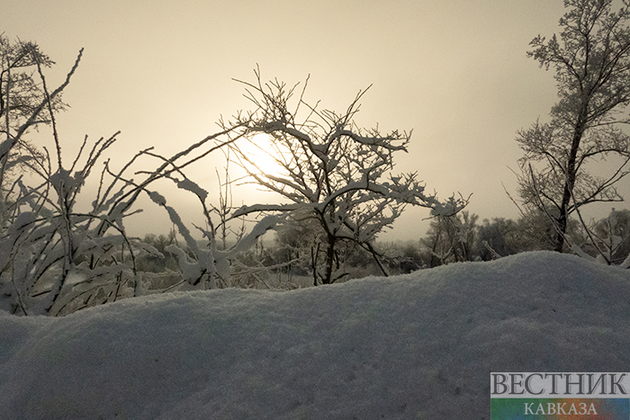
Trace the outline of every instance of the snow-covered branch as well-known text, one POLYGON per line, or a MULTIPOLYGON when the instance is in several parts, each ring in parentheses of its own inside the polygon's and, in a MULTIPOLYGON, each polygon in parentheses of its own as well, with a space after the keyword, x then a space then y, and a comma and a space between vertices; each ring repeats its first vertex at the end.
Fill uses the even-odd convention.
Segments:
POLYGON ((345 112, 341 114, 326 110, 317 110, 318 105, 311 106, 304 100, 304 90, 293 112, 291 102, 291 90, 286 90, 286 84, 276 81, 263 84, 257 69, 255 83, 242 82, 247 86, 247 96, 257 107, 254 111, 236 119, 232 126, 240 125, 240 132, 251 139, 258 133, 265 132, 273 145, 271 151, 259 150, 280 164, 274 173, 264 172, 256 163, 256 156, 249 156, 241 146, 232 148, 238 164, 244 168, 253 182, 289 201, 285 204, 256 204, 242 207, 233 213, 233 218, 255 213, 281 213, 285 222, 304 218, 316 220, 319 227, 317 236, 323 239, 311 250, 314 281, 328 283, 340 277, 332 272, 338 263, 338 246, 350 238, 377 256, 373 243, 382 230, 391 226, 408 204, 429 208, 433 215, 455 214, 465 206, 467 200, 452 198, 444 202, 439 201, 435 195, 426 195, 424 185, 417 181, 416 173, 396 175, 388 173, 394 168, 394 156, 398 153, 406 153, 411 134, 394 131, 383 135, 378 129, 365 130, 356 126, 353 119, 359 108, 359 100, 366 91, 360 92, 345 112), (307 111, 305 116, 299 113, 300 105, 307 111))

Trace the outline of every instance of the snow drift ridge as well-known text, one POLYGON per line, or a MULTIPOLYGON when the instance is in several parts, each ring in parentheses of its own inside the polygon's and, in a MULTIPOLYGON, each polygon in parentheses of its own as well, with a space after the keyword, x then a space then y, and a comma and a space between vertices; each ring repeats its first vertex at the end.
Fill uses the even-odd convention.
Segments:
POLYGON ((520 254, 489 263, 462 263, 390 278, 368 278, 343 284, 284 292, 275 292, 231 289, 201 292, 178 293, 130 299, 59 318, 21 318, 0 314, 0 405, 6 418, 27 419, 382 419, 489 419, 489 375, 491 371, 627 371, 630 361, 630 271, 602 266, 572 256, 546 252, 520 254))

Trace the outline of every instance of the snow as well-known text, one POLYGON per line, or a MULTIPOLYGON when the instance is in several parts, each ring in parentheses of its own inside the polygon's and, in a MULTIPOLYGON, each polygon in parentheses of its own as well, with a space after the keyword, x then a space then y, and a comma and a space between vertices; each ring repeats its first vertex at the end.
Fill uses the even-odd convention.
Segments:
POLYGON ((367 278, 336 285, 282 292, 231 289, 165 294, 129 299, 83 311, 61 318, 0 316, 0 403, 3 418, 23 419, 489 419, 489 379, 491 371, 627 371, 630 363, 630 272, 568 255, 539 252, 520 254, 491 262, 461 263, 390 278, 367 278))
POLYGON ((202 188, 197 184, 189 179, 185 179, 177 183, 178 188, 182 189, 187 190, 197 195, 202 202, 205 202, 206 198, 207 198, 208 192, 202 188))

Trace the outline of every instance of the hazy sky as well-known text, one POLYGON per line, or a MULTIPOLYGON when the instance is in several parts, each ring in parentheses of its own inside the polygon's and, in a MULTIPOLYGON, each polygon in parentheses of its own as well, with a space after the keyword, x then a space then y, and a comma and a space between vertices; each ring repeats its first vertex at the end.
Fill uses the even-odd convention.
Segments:
MULTIPOLYGON (((97 0, 1 0, 0 31, 11 38, 36 41, 58 64, 49 76, 49 83, 60 84, 81 47, 86 47, 83 60, 63 99, 73 107, 60 117, 60 130, 69 154, 86 133, 95 139, 122 130, 120 139, 112 154, 120 165, 136 151, 151 145, 168 155, 216 131, 215 121, 250 106, 242 96, 243 87, 230 78, 253 81, 253 69, 258 63, 265 79, 277 78, 293 84, 311 75, 306 100, 322 100, 322 107, 343 111, 358 91, 372 84, 357 119, 360 125, 372 128, 377 122, 382 130, 414 130, 408 154, 398 161, 398 171, 417 171, 429 190, 436 190, 442 199, 458 191, 464 195, 473 194, 469 209, 483 218, 517 216, 517 211, 504 192, 503 185, 514 194, 516 161, 521 155, 514 138, 518 129, 529 126, 538 116, 545 117, 557 96, 552 72, 546 72, 525 55, 532 37, 558 32, 557 23, 564 11, 562 0, 386 0, 368 1, 284 0, 270 1, 236 0, 177 1, 97 0)), ((424 235, 426 224, 418 222, 429 215, 427 209, 409 210, 386 238, 414 239, 424 235)), ((204 164, 204 170, 191 175, 214 194, 217 185, 213 167, 222 165, 218 158, 204 164)), ((151 216, 137 219, 138 227, 150 220, 153 231, 160 223, 168 229, 165 215, 151 216)), ((273 197, 256 195, 260 200, 271 201, 273 197)), ((198 209, 191 198, 189 212, 198 209)))

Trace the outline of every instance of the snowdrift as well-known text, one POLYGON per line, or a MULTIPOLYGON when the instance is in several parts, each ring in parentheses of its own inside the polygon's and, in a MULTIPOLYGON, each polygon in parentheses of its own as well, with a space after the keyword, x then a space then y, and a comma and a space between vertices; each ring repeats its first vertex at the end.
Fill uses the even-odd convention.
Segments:
POLYGON ((489 419, 489 376, 491 371, 627 371, 630 365, 630 271, 595 264, 573 256, 540 252, 522 254, 487 263, 461 263, 392 278, 368 278, 337 285, 284 292, 237 290, 179 293, 125 300, 60 318, 22 318, 0 314, 0 405, 4 419, 480 419, 489 419))

